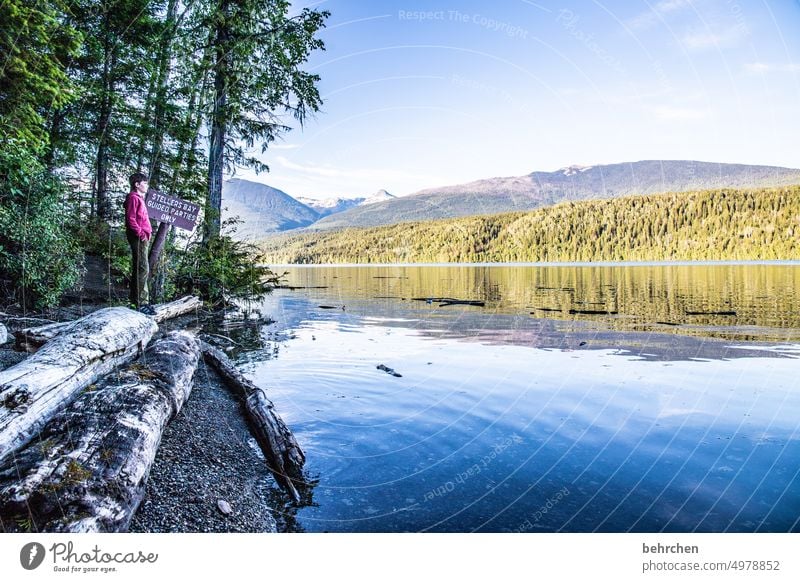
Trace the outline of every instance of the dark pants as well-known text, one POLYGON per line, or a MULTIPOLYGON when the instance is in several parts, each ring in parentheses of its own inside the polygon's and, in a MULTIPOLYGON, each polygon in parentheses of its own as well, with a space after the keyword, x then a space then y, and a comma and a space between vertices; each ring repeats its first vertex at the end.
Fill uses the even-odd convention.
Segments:
POLYGON ((132 253, 132 265, 130 285, 130 302, 137 308, 149 303, 148 294, 148 287, 147 283, 149 274, 148 251, 148 241, 142 241, 133 231, 127 231, 126 234, 132 253))

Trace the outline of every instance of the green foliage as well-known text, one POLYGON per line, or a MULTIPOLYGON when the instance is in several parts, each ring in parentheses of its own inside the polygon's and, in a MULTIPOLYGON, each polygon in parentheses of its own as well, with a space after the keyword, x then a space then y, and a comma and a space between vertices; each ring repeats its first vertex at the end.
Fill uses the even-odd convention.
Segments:
POLYGON ((197 12, 200 22, 211 31, 210 41, 214 57, 209 63, 213 80, 213 96, 209 114, 209 184, 204 227, 204 239, 208 240, 220 235, 221 197, 223 168, 252 167, 257 171, 268 170, 267 165, 248 151, 258 143, 263 153, 277 136, 291 128, 281 122, 281 113, 289 113, 302 125, 308 114, 319 110, 322 103, 317 84, 320 79, 318 75, 306 72, 302 68, 314 50, 324 50, 324 43, 316 35, 323 27, 329 12, 304 8, 295 16, 289 17, 292 6, 291 0, 212 0, 205 11, 197 12))
POLYGON ((57 178, 46 172, 40 163, 13 141, 0 150, 0 289, 7 300, 15 301, 26 307, 42 307, 56 305, 62 293, 75 284, 79 275, 80 254, 75 239, 76 226, 65 219, 66 213, 62 203, 63 185, 57 178))
POLYGON ((309 112, 317 111, 322 103, 317 84, 321 77, 300 69, 315 49, 324 50, 324 43, 316 36, 330 13, 305 8, 296 16, 288 17, 293 4, 288 0, 223 0, 210 3, 208 12, 198 14, 201 22, 215 32, 213 46, 218 58, 210 63, 216 80, 216 90, 225 94, 225 107, 212 112, 216 121, 225 124, 226 135, 235 139, 226 145, 225 160, 229 169, 238 165, 249 166, 266 171, 268 167, 258 158, 248 156, 246 149, 261 143, 263 153, 279 133, 291 129, 280 122, 276 112, 288 111, 302 124, 309 112))
POLYGON ((48 142, 44 114, 47 109, 61 107, 75 97, 75 86, 66 74, 62 60, 75 55, 80 45, 81 35, 71 27, 64 24, 64 6, 60 0, 32 3, 26 0, 4 0, 0 5, 0 52, 3 64, 0 68, 0 138, 13 139, 21 145, 38 150, 48 142))
POLYGON ((533 211, 432 221, 402 223, 391 226, 274 237, 261 244, 266 260, 273 263, 307 263, 524 262, 687 260, 763 260, 800 258, 800 185, 780 188, 751 190, 721 190, 628 197, 614 199, 563 203, 533 211))
POLYGON ((192 243, 182 255, 179 260, 175 285, 179 294, 197 294, 206 302, 216 307, 234 300, 249 302, 259 300, 272 291, 272 284, 277 283, 277 277, 268 267, 264 266, 256 248, 246 243, 232 239, 228 236, 218 236, 205 243, 192 243))

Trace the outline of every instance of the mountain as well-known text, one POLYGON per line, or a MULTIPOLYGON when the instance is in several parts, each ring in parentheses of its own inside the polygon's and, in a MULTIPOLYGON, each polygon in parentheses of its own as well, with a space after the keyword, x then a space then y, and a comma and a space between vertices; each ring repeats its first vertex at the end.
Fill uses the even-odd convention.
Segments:
POLYGON ((321 200, 303 197, 297 197, 296 200, 316 211, 320 218, 326 216, 347 210, 360 204, 365 202, 366 198, 330 198, 321 200))
POLYGON ((372 204, 397 198, 382 188, 375 194, 366 198, 362 197, 352 198, 339 198, 316 199, 301 197, 295 199, 316 211, 320 218, 345 211, 357 206, 372 204))
POLYGON ((237 215, 245 222, 237 225, 236 238, 245 239, 263 238, 266 234, 300 228, 314 223, 320 216, 316 210, 296 200, 281 190, 262 184, 240 179, 231 179, 223 182, 222 203, 223 211, 222 216, 223 220, 237 215))
POLYGON ((408 221, 418 221, 534 209, 564 201, 614 198, 631 195, 704 190, 723 188, 758 188, 800 184, 800 170, 781 167, 687 161, 668 161, 651 160, 617 164, 590 166, 569 166, 553 172, 536 171, 523 176, 490 178, 463 184, 428 189, 406 196, 358 206, 323 218, 308 228, 314 230, 335 228, 376 226, 408 221))
POLYGON ((360 204, 361 206, 373 204, 387 201, 396 199, 396 197, 386 191, 387 190, 382 189, 377 192, 371 196, 363 200, 360 204))

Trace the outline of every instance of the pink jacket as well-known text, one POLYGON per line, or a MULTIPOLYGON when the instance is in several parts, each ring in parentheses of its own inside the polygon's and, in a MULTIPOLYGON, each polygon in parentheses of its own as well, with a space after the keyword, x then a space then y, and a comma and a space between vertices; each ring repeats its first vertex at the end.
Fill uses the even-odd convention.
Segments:
POLYGON ((127 230, 132 231, 142 240, 149 240, 152 230, 144 198, 134 191, 127 195, 124 206, 126 213, 126 217, 125 221, 127 230))

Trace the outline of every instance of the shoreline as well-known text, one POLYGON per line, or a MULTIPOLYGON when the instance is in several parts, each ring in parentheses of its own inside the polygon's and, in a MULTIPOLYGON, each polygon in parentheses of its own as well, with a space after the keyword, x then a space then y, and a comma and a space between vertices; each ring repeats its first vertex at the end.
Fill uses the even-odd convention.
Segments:
POLYGON ((305 268, 328 267, 397 267, 401 268, 422 267, 486 267, 490 268, 507 267, 633 267, 674 266, 748 266, 763 265, 786 266, 800 266, 800 260, 787 259, 783 260, 705 260, 689 261, 685 260, 665 261, 607 261, 543 262, 469 262, 415 263, 274 263, 262 265, 274 268, 305 268))

